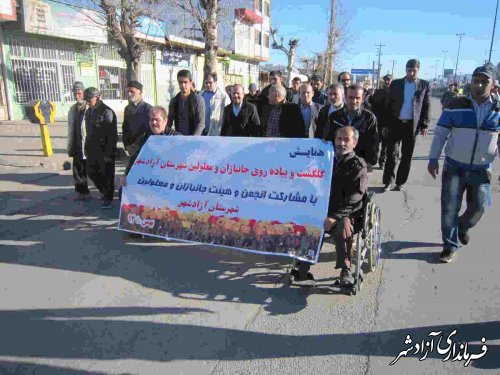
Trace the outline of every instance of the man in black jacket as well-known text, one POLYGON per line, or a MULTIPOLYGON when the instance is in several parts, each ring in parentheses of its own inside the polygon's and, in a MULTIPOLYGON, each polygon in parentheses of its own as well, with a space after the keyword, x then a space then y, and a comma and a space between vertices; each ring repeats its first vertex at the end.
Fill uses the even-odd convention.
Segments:
POLYGON ((293 103, 288 103, 285 101, 286 91, 282 85, 275 84, 277 85, 272 85, 269 91, 269 102, 271 106, 266 129, 266 137, 299 138, 307 138, 308 136, 305 130, 305 127, 302 115, 298 105, 293 103))
POLYGON ((350 85, 347 91, 346 105, 341 109, 332 113, 329 117, 329 124, 324 133, 324 139, 334 142, 336 131, 340 128, 346 126, 351 126, 357 129, 359 133, 359 140, 354 150, 356 154, 364 159, 368 164, 368 171, 371 171, 371 166, 377 163, 378 147, 379 139, 377 127, 377 121, 374 114, 362 106, 363 98, 363 90, 362 86, 356 85, 350 85))
POLYGON ((139 137, 142 137, 149 127, 149 117, 152 106, 144 101, 142 96, 143 94, 143 85, 137 81, 130 81, 127 86, 129 100, 129 104, 125 107, 124 114, 124 120, 122 126, 122 138, 125 149, 130 155, 135 152, 130 148, 135 144, 135 140, 139 137))
POLYGON ((252 137, 258 137, 262 136, 262 129, 258 115, 257 108, 252 104, 244 100, 244 94, 242 86, 238 84, 232 86, 231 99, 232 103, 228 105, 224 108, 223 118, 223 122, 220 135, 225 136, 252 137))
POLYGON ((324 131, 327 127, 329 116, 334 112, 340 109, 344 106, 344 91, 343 87, 339 84, 333 84, 328 87, 328 103, 323 107, 321 109, 319 113, 314 136, 315 138, 322 139, 324 136, 324 131))
MULTIPOLYGON (((335 269, 341 269, 340 280, 340 285, 352 285, 354 281, 351 271, 353 239, 356 230, 359 230, 359 224, 362 217, 363 198, 367 192, 368 180, 367 168, 364 160, 356 155, 354 151, 358 141, 359 133, 353 126, 345 126, 338 130, 334 140, 335 144, 336 162, 334 167, 328 211, 324 224, 324 230, 331 233, 334 241, 337 254, 335 269)), ((306 262, 297 262, 292 273, 296 279, 305 280, 313 278, 308 272, 310 264, 306 262)))
POLYGON ((180 92, 169 102, 168 121, 168 126, 169 128, 173 127, 183 135, 201 135, 205 125, 205 104, 203 98, 194 91, 191 72, 188 70, 182 69, 177 74, 177 78, 180 90, 180 92))
POLYGON ((84 148, 87 161, 87 171, 89 176, 103 196, 103 200, 102 209, 110 209, 113 198, 114 190, 115 162, 115 158, 117 139, 117 119, 114 111, 101 101, 99 91, 93 87, 89 87, 84 92, 84 97, 87 102, 88 107, 83 115, 86 135, 84 148))
POLYGON ((265 128, 267 125, 267 119, 272 106, 269 101, 269 94, 270 90, 273 85, 281 85, 285 90, 285 100, 290 103, 294 102, 293 101, 293 91, 284 85, 283 80, 282 73, 279 71, 271 71, 270 73, 269 80, 270 84, 263 89, 260 94, 256 103, 261 123, 265 128))
POLYGON ((379 167, 383 170, 385 165, 387 145, 388 141, 388 126, 390 119, 388 115, 388 102, 390 85, 392 81, 392 75, 388 74, 383 77, 383 88, 377 89, 373 95, 368 98, 371 105, 371 108, 377 119, 378 129, 381 145, 378 161, 379 167))
POLYGON ((390 190, 401 191, 408 178, 417 134, 420 132, 421 135, 426 136, 429 122, 430 100, 430 90, 428 82, 418 78, 418 74, 420 66, 420 62, 415 59, 410 59, 406 65, 406 77, 401 79, 394 80, 390 85, 388 103, 388 108, 391 119, 389 125, 389 139, 387 147, 387 159, 383 175, 384 191, 390 190), (397 146, 401 142, 401 158, 397 172, 395 174, 396 164, 396 160, 398 155, 397 146), (395 177, 395 186, 392 185, 395 177))

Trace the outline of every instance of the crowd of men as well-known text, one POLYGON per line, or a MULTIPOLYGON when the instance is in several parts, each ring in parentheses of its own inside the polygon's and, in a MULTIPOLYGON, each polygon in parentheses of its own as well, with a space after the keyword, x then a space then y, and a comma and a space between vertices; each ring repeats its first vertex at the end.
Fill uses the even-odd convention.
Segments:
MULTIPOLYGON (((153 107, 143 100, 143 85, 132 80, 127 87, 130 102, 125 109, 122 128, 124 148, 130 157, 127 173, 148 137, 155 135, 317 138, 333 142, 336 147, 335 181, 328 216, 325 222, 325 230, 334 230, 338 255, 337 266, 342 269, 341 277, 344 282, 350 282, 350 259, 354 221, 360 207, 360 200, 366 192, 367 175, 377 164, 383 171, 384 191, 401 191, 408 180, 416 138, 427 135, 430 109, 430 83, 418 77, 420 62, 413 58, 406 63, 406 77, 394 80, 390 74, 383 77, 383 86, 373 92, 353 83, 349 72, 340 72, 337 83, 324 88, 322 79, 314 75, 308 83, 294 77, 289 88, 284 84, 281 72, 271 71, 268 85, 259 93, 255 84, 251 84, 247 94, 239 83, 222 89, 214 72, 204 77, 204 89, 199 93, 195 90, 190 70, 180 70, 177 75, 180 92, 170 101, 168 111, 162 107, 153 107)), ((430 156, 429 173, 436 178, 441 151, 446 143, 443 182, 442 216, 443 246, 442 261, 449 262, 458 247, 458 239, 463 245, 469 242, 468 232, 479 220, 488 200, 489 172, 498 142, 500 104, 491 67, 483 66, 474 71, 469 97, 455 95, 452 90, 442 99, 443 113, 437 125, 430 156), (461 198, 467 190, 468 207, 465 213, 458 219, 461 198)), ((117 129, 116 114, 101 100, 99 91, 92 87, 85 89, 81 82, 74 82, 73 91, 76 102, 68 113, 68 154, 73 157, 73 174, 77 199, 87 199, 89 195, 87 175, 102 194, 102 209, 111 209, 113 199, 117 129)))

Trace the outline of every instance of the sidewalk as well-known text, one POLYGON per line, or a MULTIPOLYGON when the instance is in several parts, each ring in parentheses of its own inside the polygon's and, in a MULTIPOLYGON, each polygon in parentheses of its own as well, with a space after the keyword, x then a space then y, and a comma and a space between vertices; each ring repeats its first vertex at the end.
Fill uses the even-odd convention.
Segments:
MULTIPOLYGON (((72 160, 67 154, 67 125, 66 121, 60 121, 56 120, 54 124, 49 125, 49 130, 53 151, 53 155, 49 157, 43 156, 43 151, 39 125, 30 123, 27 119, 19 121, 0 121, 0 166, 6 166, 22 168, 30 168, 37 167, 51 170, 64 171, 64 163, 72 160)), ((118 148, 122 147, 121 140, 121 124, 119 124, 119 139, 118 148)))

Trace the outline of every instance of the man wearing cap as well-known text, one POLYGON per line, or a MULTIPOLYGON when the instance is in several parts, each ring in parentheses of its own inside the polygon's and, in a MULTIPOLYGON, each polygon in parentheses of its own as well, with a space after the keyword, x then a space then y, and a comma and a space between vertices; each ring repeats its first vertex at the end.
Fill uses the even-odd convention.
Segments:
POLYGON ((117 119, 114 111, 101 101, 99 91, 93 87, 89 87, 84 92, 84 98, 87 103, 87 108, 83 115, 83 120, 85 124, 86 137, 84 151, 87 161, 87 171, 88 175, 92 180, 102 195, 103 202, 101 208, 110 210, 114 192, 115 158, 117 139, 117 119))
POLYGON ((136 150, 139 146, 137 142, 149 128, 149 117, 152 107, 151 105, 143 100, 143 86, 140 82, 133 80, 128 83, 127 88, 129 104, 125 107, 124 114, 124 120, 122 126, 122 132, 123 142, 125 149, 129 155, 135 154, 136 150))
POLYGON ((168 128, 174 127, 177 131, 186 136, 191 135, 201 135, 205 126, 205 104, 203 98, 194 91, 191 71, 184 69, 176 73, 180 91, 169 103, 168 118, 168 128))
POLYGON ((68 135, 67 148, 68 156, 73 157, 73 163, 72 167, 74 184, 76 193, 78 194, 76 200, 82 200, 87 199, 90 195, 87 180, 87 173, 85 155, 83 151, 86 136, 84 128, 84 123, 82 127, 82 117, 81 115, 85 110, 86 103, 84 99, 84 92, 85 88, 83 83, 79 81, 76 81, 73 86, 72 91, 76 103, 71 106, 68 112, 68 135))
POLYGON ((418 132, 423 136, 427 136, 430 108, 430 89, 429 82, 418 78, 420 63, 418 59, 409 59, 406 65, 406 77, 392 81, 389 89, 388 108, 390 118, 387 151, 387 158, 384 169, 383 177, 384 191, 401 191, 409 176, 416 138, 418 132), (401 158, 396 174, 396 167, 399 145, 401 145, 401 158))
POLYGON ((205 114, 203 135, 214 136, 220 135, 223 118, 223 112, 225 107, 231 102, 230 98, 225 91, 218 87, 217 82, 217 73, 210 73, 205 76, 204 85, 205 83, 205 89, 200 92, 200 96, 204 99, 205 107, 205 114))
POLYGON ((449 85, 449 90, 443 93, 442 97, 440 101, 443 109, 449 105, 458 95, 458 93, 456 85, 453 81, 449 85))
POLYGON ((256 105, 258 98, 258 88, 256 84, 255 83, 251 83, 248 88, 249 92, 246 94, 245 95, 243 100, 246 102, 252 103, 252 104, 256 105))
POLYGON ((381 145, 378 159, 378 163, 381 169, 384 169, 385 164, 388 139, 388 126, 390 119, 388 115, 388 100, 390 87, 393 77, 389 73, 383 77, 383 87, 376 90, 374 94, 369 97, 372 112, 374 113, 377 119, 378 129, 381 145))
POLYGON ((482 66, 475 69, 472 75, 470 96, 455 98, 443 111, 436 126, 429 156, 428 170, 433 178, 437 177, 439 170, 439 158, 445 145, 445 158, 442 176, 441 205, 441 228, 443 244, 443 249, 440 255, 440 260, 447 263, 452 261, 460 243, 466 246, 469 242, 469 230, 478 223, 491 199, 491 167, 498 149, 500 126, 500 102, 490 94, 494 80, 494 73, 492 68, 488 66, 482 66), (467 207, 463 214, 459 216, 463 196, 466 191, 467 207))

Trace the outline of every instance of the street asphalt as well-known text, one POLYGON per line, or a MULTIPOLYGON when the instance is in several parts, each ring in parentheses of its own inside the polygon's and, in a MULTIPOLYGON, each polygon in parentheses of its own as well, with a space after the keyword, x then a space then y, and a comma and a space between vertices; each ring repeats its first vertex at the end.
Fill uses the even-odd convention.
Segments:
MULTIPOLYGON (((28 147, 16 142, 15 132, 0 134, 0 330, 0 374, 264 374, 441 374, 500 374, 500 291, 497 272, 500 256, 495 235, 500 213, 498 176, 500 168, 497 160, 493 176, 493 203, 477 227, 471 231, 471 244, 460 249, 454 262, 441 265, 438 258, 441 248, 440 221, 440 180, 433 180, 426 171, 427 156, 432 136, 419 137, 409 182, 404 192, 381 193, 381 170, 375 170, 370 177, 371 189, 376 191, 375 200, 382 210, 383 246, 382 262, 377 270, 367 275, 362 292, 355 296, 344 295, 331 285, 339 272, 334 270, 335 250, 328 245, 312 270, 318 281, 316 288, 289 287, 286 276, 291 262, 286 258, 263 256, 207 246, 152 240, 131 240, 117 229, 118 203, 109 211, 100 211, 98 194, 94 189, 90 202, 75 202, 71 173, 60 168, 64 160, 64 124, 58 124, 57 163, 41 165, 23 162, 22 152, 33 157, 33 145, 28 147), (441 335, 441 348, 468 343, 469 354, 481 354, 484 336, 487 349, 486 355, 465 366, 466 360, 449 360, 435 347, 441 335), (431 332, 436 332, 433 350, 417 350, 415 343, 425 347, 431 332), (393 365, 388 364, 410 346, 410 351, 393 365), (405 344, 408 334, 413 342, 405 344)), ((433 124, 439 115, 440 104, 433 99, 433 124)), ((30 134, 32 142, 37 142, 36 133, 30 134)))

